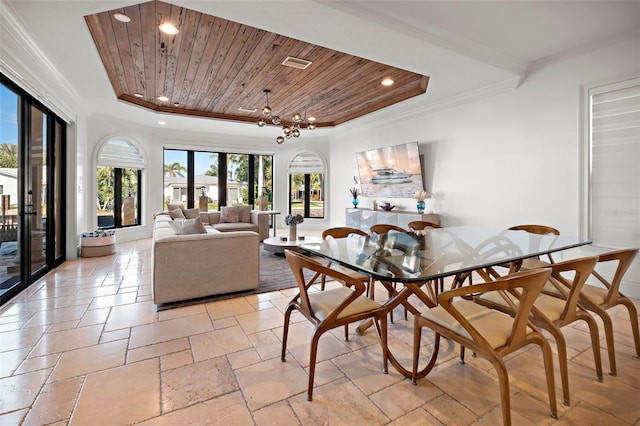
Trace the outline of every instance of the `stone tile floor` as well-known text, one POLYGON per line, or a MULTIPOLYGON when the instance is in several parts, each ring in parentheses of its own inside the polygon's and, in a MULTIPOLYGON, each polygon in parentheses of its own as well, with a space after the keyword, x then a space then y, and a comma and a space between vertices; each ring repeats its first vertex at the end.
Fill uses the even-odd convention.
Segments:
MULTIPOLYGON (((0 425, 28 425, 57 424, 100 425, 148 424, 155 425, 199 424, 243 425, 354 424, 380 425, 497 424, 502 422, 496 373, 485 359, 469 357, 465 366, 456 361, 457 348, 444 340, 437 367, 415 387, 390 366, 389 375, 382 375, 380 349, 372 329, 361 336, 352 331, 348 342, 342 339, 342 329, 321 338, 313 402, 306 401, 310 324, 299 315, 292 316, 287 362, 282 363, 279 358, 284 308, 296 291, 292 289, 157 312, 151 300, 150 271, 150 239, 119 244, 117 255, 68 261, 0 310, 0 425)), ((569 347, 569 367, 572 405, 562 406, 556 362, 559 420, 549 418, 541 356, 537 347, 511 355, 507 365, 511 378, 512 416, 514 424, 575 424, 640 425, 640 359, 633 359, 633 341, 626 312, 619 308, 613 310, 619 376, 605 375, 603 384, 596 381, 587 327, 580 323, 564 329, 569 347)), ((390 348, 407 365, 411 365, 412 321, 404 321, 398 309, 395 324, 389 324, 390 348)), ((608 368, 604 337, 600 332, 604 371, 608 368)), ((425 331, 423 354, 430 349, 431 335, 425 331)))

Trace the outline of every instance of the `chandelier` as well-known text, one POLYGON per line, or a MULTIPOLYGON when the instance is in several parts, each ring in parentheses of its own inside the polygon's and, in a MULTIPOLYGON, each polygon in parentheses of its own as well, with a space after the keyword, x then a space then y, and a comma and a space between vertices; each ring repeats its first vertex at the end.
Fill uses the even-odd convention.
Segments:
MULTIPOLYGON (((313 117, 306 118, 306 112, 304 118, 299 112, 293 113, 290 124, 283 123, 279 116, 275 115, 269 105, 269 94, 272 90, 266 89, 263 90, 266 96, 266 103, 261 112, 269 119, 273 125, 282 125, 283 135, 276 137, 276 143, 281 144, 287 139, 300 137, 300 130, 303 125, 309 130, 315 129, 316 125, 314 124, 315 118, 313 117)), ((263 127, 268 124, 266 119, 262 117, 258 119, 257 123, 259 127, 263 127)))

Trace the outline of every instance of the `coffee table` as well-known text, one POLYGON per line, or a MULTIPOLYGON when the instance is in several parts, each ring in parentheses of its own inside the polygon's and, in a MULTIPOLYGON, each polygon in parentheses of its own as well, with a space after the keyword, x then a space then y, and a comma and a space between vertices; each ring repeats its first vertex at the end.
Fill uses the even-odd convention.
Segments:
POLYGON ((263 241, 263 246, 265 250, 277 254, 284 255, 284 250, 287 249, 299 252, 307 252, 298 246, 301 244, 310 243, 320 243, 321 239, 316 237, 306 236, 303 240, 299 239, 293 241, 288 239, 288 236, 284 235, 273 237, 268 238, 263 241))

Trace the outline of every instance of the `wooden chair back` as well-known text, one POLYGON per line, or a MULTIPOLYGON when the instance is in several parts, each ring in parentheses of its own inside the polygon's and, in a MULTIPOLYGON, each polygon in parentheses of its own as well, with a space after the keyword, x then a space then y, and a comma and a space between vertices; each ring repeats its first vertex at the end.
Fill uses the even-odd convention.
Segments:
POLYGON ((370 230, 371 234, 386 234, 390 232, 390 231, 406 233, 408 231, 407 230, 401 227, 396 225, 386 224, 375 224, 370 227, 370 230))
POLYGON ((344 238, 352 234, 364 236, 368 235, 367 233, 358 228, 350 227, 334 227, 324 230, 322 233, 322 238, 323 240, 330 236, 334 238, 344 238))
POLYGON ((426 228, 433 228, 438 229, 443 227, 441 225, 432 222, 426 221, 413 221, 408 223, 408 227, 413 231, 418 231, 423 230, 426 228))

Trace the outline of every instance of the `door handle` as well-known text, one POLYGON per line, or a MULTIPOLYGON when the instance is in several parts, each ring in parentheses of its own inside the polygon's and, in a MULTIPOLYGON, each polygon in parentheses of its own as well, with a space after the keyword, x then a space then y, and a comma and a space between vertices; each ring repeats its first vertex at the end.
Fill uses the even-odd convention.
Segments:
MULTIPOLYGON (((25 212, 25 215, 35 215, 38 213, 35 211, 29 211, 25 212)), ((32 204, 27 204, 24 206, 30 210, 33 210, 34 205, 32 204)))

